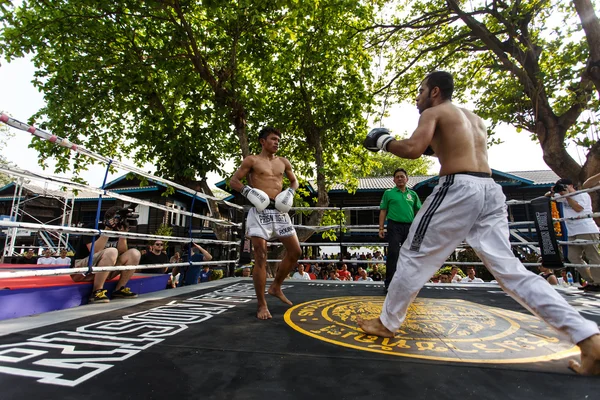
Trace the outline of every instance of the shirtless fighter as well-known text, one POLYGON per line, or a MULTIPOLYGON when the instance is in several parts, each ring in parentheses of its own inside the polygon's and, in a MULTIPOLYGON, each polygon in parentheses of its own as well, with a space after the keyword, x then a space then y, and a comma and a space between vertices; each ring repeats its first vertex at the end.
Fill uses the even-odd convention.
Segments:
POLYGON ((277 129, 270 127, 264 127, 259 134, 259 141, 262 147, 261 154, 245 157, 239 169, 235 172, 230 181, 231 188, 239 192, 255 206, 248 212, 246 235, 250 237, 253 245, 255 262, 252 276, 258 301, 257 319, 268 319, 272 318, 267 306, 265 295, 267 254, 267 240, 279 239, 286 249, 286 253, 278 268, 276 276, 267 293, 278 298, 283 302, 291 306, 291 302, 286 298, 281 289, 281 285, 292 269, 301 255, 301 250, 297 236, 288 213, 292 205, 295 191, 299 186, 289 161, 285 158, 276 156, 281 135, 277 129), (290 187, 282 191, 284 173, 290 182, 290 187), (248 185, 244 185, 241 180, 248 175, 248 185))
POLYGON ((396 272, 391 283, 379 318, 364 320, 358 317, 358 324, 366 333, 386 337, 393 337, 405 319, 408 307, 423 286, 438 268, 465 238, 504 290, 520 303, 557 330, 566 334, 580 347, 582 364, 572 360, 569 366, 578 373, 588 375, 600 375, 600 332, 596 323, 585 319, 576 311, 542 278, 525 269, 511 251, 505 197, 500 186, 493 181, 488 163, 486 129, 481 118, 469 111, 452 105, 451 99, 454 87, 452 76, 446 72, 437 71, 430 74, 422 81, 417 98, 417 107, 421 115, 417 128, 409 139, 396 141, 385 128, 372 129, 363 143, 371 151, 388 151, 402 158, 415 159, 424 154, 436 154, 441 165, 439 184, 425 202, 415 218, 405 242, 401 249, 396 272))

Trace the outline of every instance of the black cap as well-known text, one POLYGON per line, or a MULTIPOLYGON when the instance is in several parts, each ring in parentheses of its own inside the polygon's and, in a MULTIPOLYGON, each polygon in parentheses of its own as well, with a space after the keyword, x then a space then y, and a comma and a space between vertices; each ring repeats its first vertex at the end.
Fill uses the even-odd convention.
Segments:
POLYGON ((558 184, 565 185, 573 185, 573 181, 571 179, 567 178, 561 178, 556 182, 557 186, 558 184))

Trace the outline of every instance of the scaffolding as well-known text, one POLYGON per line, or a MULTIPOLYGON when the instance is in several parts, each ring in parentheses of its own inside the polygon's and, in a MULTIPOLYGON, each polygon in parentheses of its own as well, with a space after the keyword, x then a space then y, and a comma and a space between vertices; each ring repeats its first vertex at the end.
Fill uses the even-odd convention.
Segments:
MULTIPOLYGON (((54 190, 50 190, 47 183, 41 188, 27 184, 24 178, 20 177, 14 182, 15 186, 9 217, 9 220, 15 222, 24 222, 24 218, 27 217, 39 224, 60 224, 60 226, 71 226, 72 222, 75 197, 74 193, 70 190, 64 191, 54 190), (50 198, 58 201, 62 209, 61 216, 46 221, 42 221, 24 209, 25 204, 41 197, 44 198, 50 198), (32 192, 33 196, 29 197, 24 194, 24 190, 32 192)), ((50 249, 53 252, 58 252, 58 250, 64 248, 68 250, 74 250, 69 243, 69 233, 59 232, 28 232, 18 228, 7 228, 5 231, 6 235, 2 257, 0 262, 4 262, 4 257, 16 256, 20 254, 21 250, 32 247, 42 247, 50 249), (34 246, 25 246, 19 244, 19 237, 33 235, 34 246)))

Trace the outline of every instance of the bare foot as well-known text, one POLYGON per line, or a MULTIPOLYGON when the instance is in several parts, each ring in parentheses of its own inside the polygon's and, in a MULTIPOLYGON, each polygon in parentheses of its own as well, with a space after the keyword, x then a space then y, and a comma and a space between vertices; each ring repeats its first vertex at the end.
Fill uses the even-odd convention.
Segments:
POLYGON ((257 318, 262 320, 271 319, 272 317, 266 305, 262 306, 259 306, 257 312, 257 318))
POLYGON ((268 291, 268 294, 278 298, 279 299, 284 303, 290 306, 294 305, 293 304, 290 300, 288 300, 286 296, 285 296, 280 288, 276 288, 270 287, 268 291))
POLYGON ((581 351, 581 364, 574 360, 569 361, 569 368, 570 368, 577 373, 583 375, 600 375, 600 334, 596 334, 578 343, 581 351))
POLYGON ((366 333, 382 337, 392 338, 396 335, 387 329, 381 322, 382 321, 378 318, 371 319, 367 320, 363 320, 361 317, 357 318, 357 322, 360 328, 366 333))

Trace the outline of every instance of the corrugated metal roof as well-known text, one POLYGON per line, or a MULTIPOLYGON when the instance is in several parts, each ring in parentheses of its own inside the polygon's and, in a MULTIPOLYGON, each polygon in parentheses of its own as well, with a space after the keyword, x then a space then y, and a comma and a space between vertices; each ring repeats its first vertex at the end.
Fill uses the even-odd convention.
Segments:
POLYGON ((550 170, 536 170, 532 171, 525 171, 507 172, 510 174, 514 175, 533 181, 535 185, 546 184, 553 184, 560 178, 554 171, 550 170))
MULTIPOLYGON (((534 185, 551 184, 555 183, 560 178, 552 170, 535 170, 533 171, 504 172, 507 174, 513 175, 533 182, 534 185)), ((383 190, 388 189, 394 186, 393 177, 377 177, 359 178, 358 190, 383 190)), ((436 177, 438 175, 417 175, 409 177, 408 186, 411 188, 423 181, 436 177)), ((331 187, 331 190, 346 190, 343 184, 336 184, 331 187)), ((316 192, 316 181, 312 180, 308 182, 316 192)))

